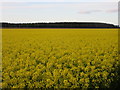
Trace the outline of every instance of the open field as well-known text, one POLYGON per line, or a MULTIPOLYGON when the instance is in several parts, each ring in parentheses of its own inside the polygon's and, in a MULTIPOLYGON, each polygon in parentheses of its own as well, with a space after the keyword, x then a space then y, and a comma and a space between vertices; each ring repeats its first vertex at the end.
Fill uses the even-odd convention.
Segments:
POLYGON ((117 86, 117 83, 115 83, 119 78, 118 72, 120 64, 120 62, 118 59, 118 30, 116 29, 61 29, 9 29, 3 29, 2 32, 2 82, 3 80, 2 87, 5 88, 42 88, 40 87, 49 88, 53 87, 56 88, 108 88, 112 86, 110 85, 116 84, 117 86))

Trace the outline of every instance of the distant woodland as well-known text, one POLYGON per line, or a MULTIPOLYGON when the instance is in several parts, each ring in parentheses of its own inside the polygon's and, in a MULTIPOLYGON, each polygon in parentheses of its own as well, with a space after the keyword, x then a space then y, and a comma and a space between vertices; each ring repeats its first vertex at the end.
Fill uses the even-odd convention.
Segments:
POLYGON ((116 25, 104 23, 89 22, 61 22, 47 23, 10 23, 2 22, 4 23, 0 23, 1 24, 1 28, 118 28, 118 26, 116 25))

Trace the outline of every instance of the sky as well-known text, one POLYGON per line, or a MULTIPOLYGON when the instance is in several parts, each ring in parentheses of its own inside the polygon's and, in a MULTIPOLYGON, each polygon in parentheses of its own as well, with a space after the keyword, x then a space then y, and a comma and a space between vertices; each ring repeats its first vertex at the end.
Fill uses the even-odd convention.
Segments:
POLYGON ((114 24, 118 25, 118 0, 1 0, 0 3, 0 9, 1 7, 0 13, 1 19, 0 17, 0 22, 6 22, 19 23, 23 23, 46 22, 102 22, 114 24))
POLYGON ((118 2, 120 0, 1 0, 1 2, 118 2))

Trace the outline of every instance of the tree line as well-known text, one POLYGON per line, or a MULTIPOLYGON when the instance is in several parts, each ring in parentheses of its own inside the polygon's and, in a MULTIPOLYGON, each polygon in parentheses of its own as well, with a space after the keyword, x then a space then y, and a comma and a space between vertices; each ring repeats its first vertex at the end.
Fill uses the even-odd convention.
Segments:
POLYGON ((61 22, 47 23, 9 23, 3 22, 2 24, 1 22, 1 27, 4 28, 118 28, 118 26, 116 25, 104 23, 89 22, 61 22))

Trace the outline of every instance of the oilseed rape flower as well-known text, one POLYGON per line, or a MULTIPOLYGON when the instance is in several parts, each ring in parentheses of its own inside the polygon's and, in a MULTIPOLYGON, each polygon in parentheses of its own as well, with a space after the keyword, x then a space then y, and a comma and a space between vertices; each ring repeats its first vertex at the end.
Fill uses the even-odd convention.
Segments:
POLYGON ((110 88, 113 86, 110 84, 114 84, 119 78, 120 61, 118 57, 118 29, 3 29, 2 32, 2 67, 2 88, 76 88, 85 89, 94 88, 92 89, 99 88, 110 88))

